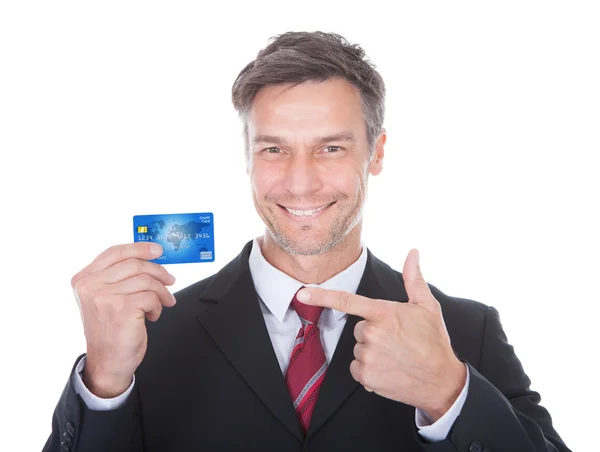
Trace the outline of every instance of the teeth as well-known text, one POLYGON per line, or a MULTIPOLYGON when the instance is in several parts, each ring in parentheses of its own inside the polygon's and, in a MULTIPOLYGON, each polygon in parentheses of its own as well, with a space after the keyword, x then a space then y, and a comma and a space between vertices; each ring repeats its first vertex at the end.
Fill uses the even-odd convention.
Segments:
POLYGON ((310 216, 319 211, 329 206, 329 204, 326 205, 316 209, 310 210, 297 210, 286 208, 286 210, 296 216, 310 216))

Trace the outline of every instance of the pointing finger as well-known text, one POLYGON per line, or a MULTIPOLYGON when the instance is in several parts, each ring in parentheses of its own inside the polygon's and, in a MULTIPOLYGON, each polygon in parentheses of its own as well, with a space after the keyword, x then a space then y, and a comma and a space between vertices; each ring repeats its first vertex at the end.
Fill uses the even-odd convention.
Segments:
POLYGON ((389 301, 384 300, 372 299, 347 292, 310 287, 312 288, 303 288, 297 295, 298 300, 306 304, 317 306, 328 307, 345 313, 359 316, 369 320, 380 318, 383 314, 383 310, 387 309, 389 301))

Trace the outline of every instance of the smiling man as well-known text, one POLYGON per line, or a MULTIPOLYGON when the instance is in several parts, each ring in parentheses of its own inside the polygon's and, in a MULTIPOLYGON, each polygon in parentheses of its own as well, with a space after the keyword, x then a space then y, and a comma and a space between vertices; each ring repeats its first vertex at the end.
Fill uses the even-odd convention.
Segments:
POLYGON ((247 167, 254 204, 266 227, 264 236, 249 241, 239 255, 216 274, 171 296, 166 287, 175 280, 162 266, 149 262, 163 252, 159 245, 143 242, 109 247, 71 279, 81 309, 88 352, 78 358, 56 410, 45 451, 316 451, 568 451, 556 431, 504 333, 496 309, 475 301, 453 297, 426 283, 420 270, 418 250, 410 250, 400 274, 374 256, 361 242, 362 213, 367 194, 368 178, 382 172, 386 134, 383 128, 385 91, 383 80, 359 47, 334 34, 297 32, 279 35, 240 73, 233 86, 233 103, 242 120, 247 167))
POLYGON ((265 86, 255 97, 252 108, 245 117, 249 144, 248 167, 255 207, 267 227, 261 254, 270 262, 277 262, 277 268, 304 281, 321 283, 350 265, 360 256, 361 215, 366 195, 368 174, 378 175, 381 170, 386 136, 383 130, 377 137, 377 142, 373 145, 366 129, 360 93, 351 83, 341 77, 332 77, 325 81, 306 81, 296 86, 285 85, 265 86))

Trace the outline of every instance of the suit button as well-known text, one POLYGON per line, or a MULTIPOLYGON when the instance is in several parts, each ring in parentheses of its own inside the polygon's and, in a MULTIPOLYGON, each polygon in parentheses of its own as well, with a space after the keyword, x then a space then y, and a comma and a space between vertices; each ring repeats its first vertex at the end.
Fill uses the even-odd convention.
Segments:
POLYGON ((65 426, 66 430, 71 437, 74 436, 75 432, 75 428, 73 423, 71 422, 67 422, 65 426))
POLYGON ((72 437, 67 433, 69 432, 63 432, 62 437, 63 441, 69 446, 73 445, 72 444, 72 437))
POLYGON ((62 443, 61 441, 60 448, 61 452, 69 452, 70 450, 70 446, 69 448, 68 444, 63 441, 62 443))
POLYGON ((469 447, 469 452, 482 452, 482 444, 478 441, 472 441, 469 447))

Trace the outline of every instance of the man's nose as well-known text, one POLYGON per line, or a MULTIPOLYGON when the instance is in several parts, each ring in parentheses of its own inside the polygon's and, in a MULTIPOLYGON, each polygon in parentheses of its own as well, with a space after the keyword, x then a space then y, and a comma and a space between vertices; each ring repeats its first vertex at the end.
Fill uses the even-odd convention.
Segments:
POLYGON ((286 169, 285 180, 285 188, 299 197, 310 195, 322 188, 322 181, 320 175, 320 169, 318 163, 310 153, 298 152, 293 154, 286 169))

